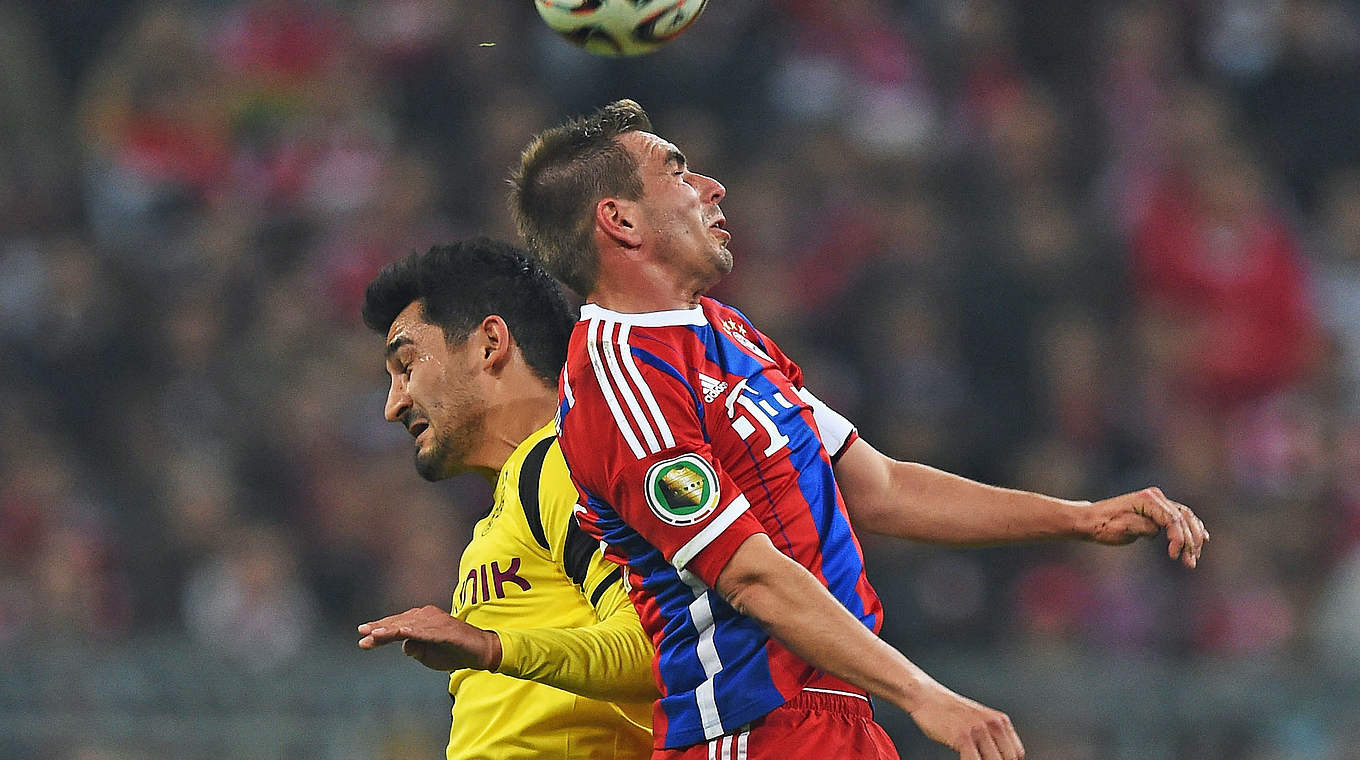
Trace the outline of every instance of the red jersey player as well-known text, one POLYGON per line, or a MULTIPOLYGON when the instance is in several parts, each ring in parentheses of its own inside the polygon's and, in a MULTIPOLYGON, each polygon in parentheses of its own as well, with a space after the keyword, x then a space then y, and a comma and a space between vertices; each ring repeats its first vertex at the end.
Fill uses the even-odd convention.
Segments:
POLYGON ((904 518, 911 510, 874 510, 902 485, 916 489, 923 498, 951 504, 974 497, 988 503, 978 518, 920 519, 915 529, 884 532, 962 542, 1035 537, 1054 532, 1055 516, 1086 509, 1086 536, 1114 544, 1166 527, 1174 555, 1193 567, 1206 534, 1192 512, 1151 490, 1092 505, 986 487, 937 471, 890 461, 858 440, 850 424, 806 391, 799 368, 737 311, 702 294, 732 267, 719 182, 689 170, 679 149, 652 133, 643 110, 629 100, 541 134, 525 152, 511 196, 520 230, 551 271, 589 299, 574 332, 560 384, 560 442, 583 501, 577 514, 584 528, 606 545, 607 556, 626 566, 632 596, 657 650, 654 666, 663 696, 654 707, 655 758, 775 758, 815 746, 823 756, 896 758, 895 749, 873 719, 867 694, 880 695, 908 712, 927 735, 956 749, 962 758, 1019 758, 1024 751, 1008 717, 946 689, 876 636, 882 619, 831 463, 848 471, 872 525, 904 518))

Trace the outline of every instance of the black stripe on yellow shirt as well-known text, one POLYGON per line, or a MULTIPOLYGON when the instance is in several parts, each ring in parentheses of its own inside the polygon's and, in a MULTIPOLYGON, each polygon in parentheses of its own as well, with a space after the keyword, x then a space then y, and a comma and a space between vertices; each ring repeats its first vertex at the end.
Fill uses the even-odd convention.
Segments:
POLYGON ((556 440, 556 436, 548 436, 536 444, 526 456, 521 467, 518 483, 519 498, 532 535, 539 545, 547 551, 549 543, 543 526, 539 498, 539 482, 544 460, 549 449, 556 440))

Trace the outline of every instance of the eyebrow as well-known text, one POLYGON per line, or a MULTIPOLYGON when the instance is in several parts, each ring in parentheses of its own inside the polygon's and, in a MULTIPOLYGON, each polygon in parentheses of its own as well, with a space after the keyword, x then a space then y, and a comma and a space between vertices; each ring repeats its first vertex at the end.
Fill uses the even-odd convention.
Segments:
POLYGON ((686 160, 684 155, 677 149, 672 149, 667 152, 666 164, 675 163, 678 167, 683 169, 686 165, 686 160))
POLYGON ((387 345, 385 356, 389 359, 403 346, 411 344, 414 342, 412 338, 405 334, 401 334, 392 339, 387 345))

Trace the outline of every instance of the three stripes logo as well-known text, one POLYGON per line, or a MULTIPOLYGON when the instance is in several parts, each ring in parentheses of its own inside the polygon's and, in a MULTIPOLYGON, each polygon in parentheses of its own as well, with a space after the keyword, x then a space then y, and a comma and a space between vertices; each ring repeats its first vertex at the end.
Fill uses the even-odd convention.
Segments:
POLYGON ((702 394, 705 403, 711 403, 720 395, 728 389, 728 383, 708 376, 702 373, 699 373, 702 394))

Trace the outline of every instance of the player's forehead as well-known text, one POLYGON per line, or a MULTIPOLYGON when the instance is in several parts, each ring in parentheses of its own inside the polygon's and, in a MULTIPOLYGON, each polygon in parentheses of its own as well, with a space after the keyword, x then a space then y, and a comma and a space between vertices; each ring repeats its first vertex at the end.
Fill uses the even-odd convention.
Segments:
POLYGON ((404 346, 410 345, 420 347, 437 335, 443 335, 439 327, 425 320, 423 304, 418 301, 414 301, 398 313, 389 328, 387 336, 387 352, 389 356, 404 346))
POLYGON ((620 140, 635 156, 639 161, 640 166, 648 168, 664 167, 675 161, 683 166, 685 160, 682 152, 673 144, 667 140, 653 133, 642 131, 632 131, 620 136, 620 140))

